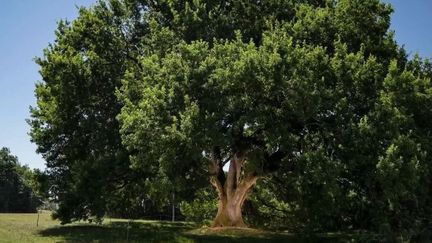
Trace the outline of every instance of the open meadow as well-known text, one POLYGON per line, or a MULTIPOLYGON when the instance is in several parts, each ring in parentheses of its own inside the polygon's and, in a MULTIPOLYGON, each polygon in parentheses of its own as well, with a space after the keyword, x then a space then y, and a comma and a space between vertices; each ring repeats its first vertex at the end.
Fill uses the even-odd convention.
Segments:
POLYGON ((93 242, 233 242, 231 241, 240 242, 361 242, 366 241, 352 235, 328 234, 324 235, 306 236, 284 233, 271 233, 252 229, 244 230, 233 229, 220 231, 206 228, 198 228, 194 223, 144 220, 139 220, 129 221, 121 219, 106 219, 101 225, 84 223, 75 223, 68 225, 62 226, 58 221, 52 220, 49 212, 40 213, 39 226, 36 226, 37 218, 37 214, 0 214, 0 242, 93 242))

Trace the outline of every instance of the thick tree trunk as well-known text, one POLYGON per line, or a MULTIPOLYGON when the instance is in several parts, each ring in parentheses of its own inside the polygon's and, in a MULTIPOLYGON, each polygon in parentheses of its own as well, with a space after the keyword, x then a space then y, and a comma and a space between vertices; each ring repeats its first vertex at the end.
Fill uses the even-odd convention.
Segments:
POLYGON ((211 181, 218 193, 219 198, 218 211, 213 223, 213 227, 247 227, 242 218, 242 211, 243 205, 250 191, 255 184, 258 177, 252 173, 247 174, 242 176, 242 170, 245 160, 241 153, 234 154, 231 160, 228 172, 226 176, 225 173, 222 169, 223 165, 220 158, 217 154, 217 150, 216 150, 210 170, 213 176, 211 181))
POLYGON ((234 201, 227 202, 226 200, 220 199, 219 200, 218 211, 213 223, 213 227, 224 227, 228 226, 235 227, 246 227, 246 225, 243 220, 242 215, 242 207, 239 202, 232 202, 234 201))

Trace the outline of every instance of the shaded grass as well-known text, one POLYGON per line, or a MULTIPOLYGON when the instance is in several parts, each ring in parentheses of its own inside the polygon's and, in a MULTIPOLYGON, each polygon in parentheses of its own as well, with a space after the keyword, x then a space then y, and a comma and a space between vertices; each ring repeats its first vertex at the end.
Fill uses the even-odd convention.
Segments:
POLYGON ((123 220, 113 220, 110 222, 106 222, 101 225, 86 225, 84 224, 72 225, 50 228, 40 231, 39 235, 43 237, 61 237, 66 242, 131 242, 193 242, 182 236, 183 231, 192 229, 194 225, 180 222, 178 223, 174 223, 158 221, 146 221, 142 220, 130 222, 123 220))
POLYGON ((198 228, 194 223, 140 220, 130 221, 119 219, 106 219, 103 224, 99 225, 83 223, 77 223, 61 226, 58 221, 51 220, 49 212, 41 214, 39 227, 36 227, 37 214, 0 214, 0 242, 235 242, 328 242, 373 242, 370 237, 363 241, 359 235, 339 234, 322 234, 308 235, 270 232, 252 229, 226 228, 222 229, 204 228, 198 228))
POLYGON ((331 233, 311 234, 304 234, 281 232, 276 232, 264 231, 256 229, 228 228, 200 228, 185 232, 190 236, 200 242, 233 242, 231 241, 240 242, 287 242, 291 243, 302 242, 336 242, 334 243, 343 242, 380 242, 376 235, 364 234, 331 233))

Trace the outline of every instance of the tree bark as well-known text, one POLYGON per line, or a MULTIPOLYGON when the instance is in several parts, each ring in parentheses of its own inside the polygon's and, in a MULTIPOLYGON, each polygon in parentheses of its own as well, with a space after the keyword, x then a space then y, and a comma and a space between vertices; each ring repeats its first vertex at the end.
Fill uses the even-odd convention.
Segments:
POLYGON ((236 153, 232 156, 228 172, 226 176, 223 170, 223 164, 217 150, 215 148, 210 169, 213 175, 211 182, 216 189, 219 197, 218 207, 218 211, 213 223, 213 227, 247 227, 242 216, 242 211, 243 205, 250 191, 255 184, 258 178, 259 177, 253 174, 242 175, 242 169, 245 162, 245 158, 242 153, 236 153))
POLYGON ((251 177, 247 179, 239 184, 232 196, 228 197, 227 195, 219 196, 218 211, 213 223, 213 227, 247 227, 243 220, 242 213, 243 205, 250 191, 255 184, 258 177, 251 177))
POLYGON ((227 226, 236 227, 247 227, 243 220, 242 213, 242 207, 239 202, 228 201, 225 199, 219 199, 218 210, 218 211, 213 223, 213 227, 229 227, 227 226))

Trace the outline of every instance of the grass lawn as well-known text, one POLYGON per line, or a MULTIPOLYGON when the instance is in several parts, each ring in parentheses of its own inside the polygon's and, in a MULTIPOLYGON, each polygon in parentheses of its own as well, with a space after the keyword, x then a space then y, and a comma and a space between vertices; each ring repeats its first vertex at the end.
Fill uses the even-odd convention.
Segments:
POLYGON ((51 219, 49 212, 45 212, 40 215, 39 226, 36 226, 37 214, 0 214, 0 242, 229 242, 233 241, 238 242, 359 242, 349 235, 333 234, 318 235, 311 237, 307 237, 299 235, 283 233, 272 233, 249 229, 247 230, 231 229, 222 231, 218 230, 202 228, 196 229, 198 227, 192 223, 180 222, 175 222, 138 220, 128 223, 128 220, 114 219, 106 219, 102 225, 78 223, 62 226, 58 222, 51 219))

